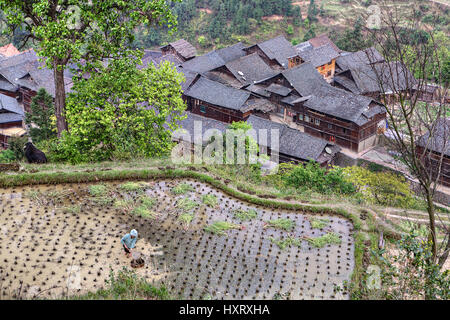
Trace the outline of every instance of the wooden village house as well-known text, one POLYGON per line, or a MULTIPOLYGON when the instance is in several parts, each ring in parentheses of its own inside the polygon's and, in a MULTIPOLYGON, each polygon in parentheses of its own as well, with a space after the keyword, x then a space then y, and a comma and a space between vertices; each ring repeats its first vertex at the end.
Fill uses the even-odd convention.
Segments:
POLYGON ((430 135, 428 132, 420 138, 417 144, 416 153, 426 166, 430 168, 434 178, 441 184, 447 187, 450 187, 450 117, 438 119, 435 126, 435 130, 430 139, 430 135), (439 166, 440 162, 442 157, 442 163, 439 176, 438 178, 439 166))

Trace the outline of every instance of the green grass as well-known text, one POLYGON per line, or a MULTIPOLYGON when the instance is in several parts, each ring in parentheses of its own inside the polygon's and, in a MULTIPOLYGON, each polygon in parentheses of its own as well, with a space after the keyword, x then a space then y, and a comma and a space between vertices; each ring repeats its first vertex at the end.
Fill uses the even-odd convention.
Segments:
POLYGON ((330 221, 328 220, 330 219, 322 218, 324 219, 316 218, 312 218, 310 221, 312 229, 313 228, 318 229, 322 229, 328 225, 330 221))
POLYGON ((198 207, 199 205, 198 203, 190 199, 186 198, 182 198, 178 200, 176 204, 176 208, 180 209, 185 212, 188 212, 198 207))
POLYGON ((74 300, 167 300, 172 298, 165 286, 156 287, 148 283, 145 278, 137 274, 134 270, 130 270, 125 267, 116 274, 112 271, 110 272, 110 276, 106 283, 106 287, 95 292, 91 292, 80 296, 73 296, 68 299, 74 300))
POLYGON ((90 197, 89 200, 92 204, 99 206, 108 206, 114 203, 114 198, 109 196, 99 196, 97 197, 90 197))
POLYGON ((204 229, 205 231, 216 235, 223 236, 227 236, 227 232, 226 231, 234 229, 240 229, 243 227, 240 225, 224 221, 216 221, 210 225, 205 227, 204 229))
POLYGON ((122 191, 127 192, 142 192, 147 186, 145 183, 141 182, 134 182, 130 181, 123 184, 119 185, 119 189, 122 191))
POLYGON ((218 200, 216 196, 214 195, 203 195, 202 198, 202 202, 206 205, 212 208, 216 207, 218 203, 218 200))
POLYGON ((298 239, 293 237, 289 237, 282 239, 276 239, 272 237, 269 237, 270 241, 275 244, 282 250, 283 250, 287 247, 293 245, 299 247, 301 247, 301 243, 302 243, 301 239, 298 239))
POLYGON ((88 191, 90 195, 96 197, 105 195, 108 191, 108 189, 105 185, 101 184, 97 184, 99 185, 93 185, 89 186, 88 191))
POLYGON ((279 219, 267 221, 266 220, 267 226, 272 227, 286 231, 293 231, 295 227, 295 222, 291 220, 286 218, 281 218, 283 219, 279 219))
POLYGON ((157 199, 149 197, 144 195, 139 198, 139 200, 142 206, 146 207, 148 209, 152 209, 155 205, 157 201, 157 199))
POLYGON ((180 215, 178 219, 180 221, 187 227, 189 226, 193 219, 194 218, 194 214, 192 213, 184 213, 180 215))
POLYGON ((155 212, 150 210, 147 206, 143 205, 140 205, 132 210, 131 213, 135 215, 139 216, 143 218, 150 219, 155 219, 158 215, 159 214, 155 212))
POLYGON ((258 212, 254 209, 250 209, 246 211, 241 209, 239 209, 234 212, 234 218, 235 218, 241 221, 248 221, 257 218, 258 214, 258 212))
POLYGON ((130 210, 134 207, 135 203, 132 199, 127 199, 125 200, 116 200, 114 203, 114 207, 122 209, 130 210))
POLYGON ((174 195, 179 195, 186 194, 186 193, 194 191, 193 187, 190 185, 186 183, 181 183, 179 184, 173 188, 172 189, 172 193, 176 194, 174 195))
POLYGON ((73 214, 79 214, 81 211, 81 205, 70 205, 72 206, 67 206, 63 208, 62 207, 63 212, 73 214))
POLYGON ((323 248, 325 245, 338 244, 342 243, 338 233, 330 232, 322 236, 313 238, 305 238, 312 246, 318 248, 323 248))

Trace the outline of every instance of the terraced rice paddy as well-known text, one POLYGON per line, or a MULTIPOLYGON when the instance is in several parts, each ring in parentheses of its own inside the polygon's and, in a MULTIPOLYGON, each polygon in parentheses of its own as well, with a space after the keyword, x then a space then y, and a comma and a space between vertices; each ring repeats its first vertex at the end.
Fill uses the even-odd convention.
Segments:
POLYGON ((133 228, 140 231, 136 249, 144 255, 146 266, 136 271, 154 285, 164 284, 174 298, 195 299, 272 299, 277 296, 292 299, 346 299, 348 295, 334 292, 334 287, 349 281, 354 265, 354 246, 351 223, 342 217, 272 209, 245 203, 207 185, 193 180, 175 181, 156 181, 129 183, 124 182, 104 183, 100 185, 76 184, 20 187, 0 190, 0 298, 52 298, 81 294, 102 288, 111 271, 130 266, 130 260, 125 257, 120 242, 120 237, 133 228), (311 227, 314 218, 322 219, 321 229, 311 227), (323 235, 325 241, 315 241, 323 235), (329 235, 333 242, 325 242, 329 235))

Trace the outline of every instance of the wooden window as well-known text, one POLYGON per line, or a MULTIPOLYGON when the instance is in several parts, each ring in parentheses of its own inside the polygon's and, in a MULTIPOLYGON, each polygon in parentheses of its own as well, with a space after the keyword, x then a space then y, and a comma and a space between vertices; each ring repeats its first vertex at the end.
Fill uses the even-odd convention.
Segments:
POLYGON ((331 76, 331 71, 328 71, 327 74, 327 76, 331 76))
POLYGON ((206 113, 206 107, 203 105, 201 105, 200 108, 200 112, 205 113, 206 113))
POLYGON ((328 129, 332 129, 333 127, 333 125, 329 123, 328 125, 328 129))
POLYGON ((320 120, 319 119, 315 119, 315 124, 319 126, 320 124, 320 120))
POLYGON ((298 119, 301 121, 305 120, 304 119, 304 115, 302 114, 298 114, 298 119))
POLYGON ((346 134, 347 132, 346 128, 342 128, 343 133, 346 134))
POLYGON ((307 115, 305 115, 304 120, 307 122, 311 121, 310 120, 309 116, 307 115))

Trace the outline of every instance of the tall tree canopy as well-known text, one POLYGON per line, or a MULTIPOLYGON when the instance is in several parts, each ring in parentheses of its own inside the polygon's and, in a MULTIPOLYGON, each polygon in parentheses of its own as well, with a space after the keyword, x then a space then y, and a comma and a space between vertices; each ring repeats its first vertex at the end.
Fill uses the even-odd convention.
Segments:
POLYGON ((64 132, 54 151, 59 161, 69 161, 73 163, 119 159, 120 160, 138 157, 157 157, 168 153, 172 149, 171 132, 179 127, 178 122, 185 117, 184 113, 186 106, 181 96, 181 83, 185 79, 169 62, 165 62, 156 67, 152 64, 141 70, 136 68, 136 59, 125 58, 112 60, 108 67, 102 67, 101 72, 95 73, 87 80, 83 78, 77 78, 72 92, 68 94, 67 107, 67 119, 69 130, 64 132))
POLYGON ((176 19, 171 10, 171 1, 161 0, 134 0, 130 1, 116 0, 104 0, 98 1, 84 0, 0 0, 0 8, 4 13, 10 26, 11 31, 23 26, 26 32, 23 41, 33 40, 39 47, 38 54, 46 59, 47 66, 54 70, 55 92, 55 108, 57 120, 58 136, 67 128, 65 113, 66 95, 64 85, 64 70, 69 63, 77 63, 84 60, 83 67, 88 68, 96 64, 104 58, 114 57, 127 51, 128 46, 134 39, 134 29, 140 25, 165 25, 170 28, 176 27, 176 19))

